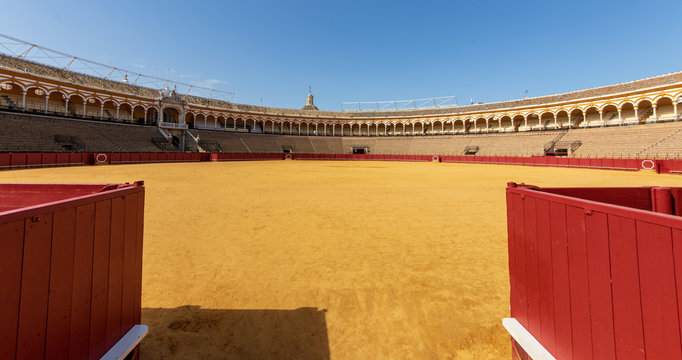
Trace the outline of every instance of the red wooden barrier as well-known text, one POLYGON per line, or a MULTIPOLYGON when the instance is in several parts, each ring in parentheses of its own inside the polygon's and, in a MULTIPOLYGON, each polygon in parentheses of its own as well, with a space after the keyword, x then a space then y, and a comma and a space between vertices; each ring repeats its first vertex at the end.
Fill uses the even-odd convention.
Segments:
POLYGON ((11 154, 9 153, 0 153, 0 168, 9 168, 11 165, 11 154))
POLYGON ((27 154, 25 153, 12 153, 11 156, 11 164, 9 164, 13 167, 25 167, 27 164, 27 154))
POLYGON ((98 359, 134 325, 140 322, 142 238, 144 190, 141 182, 129 185, 86 185, 0 184, 0 231, 3 235, 0 245, 0 283, 3 287, 0 303, 0 352, 3 358, 38 359, 42 358, 71 359, 81 358, 98 359))
MULTIPOLYGON (((115 164, 128 163, 197 161, 211 161, 211 156, 215 155, 217 160, 266 160, 285 159, 285 155, 278 153, 220 153, 216 154, 206 153, 109 153, 105 154, 97 153, 0 153, 0 169, 9 168, 37 167, 59 165, 91 165, 102 162, 96 160, 104 155, 107 157, 105 163, 115 164)), ((459 156, 438 156, 442 162, 521 165, 538 166, 582 167, 627 170, 649 169, 664 173, 682 173, 682 160, 610 159, 606 158, 594 159, 589 159, 558 157, 510 157, 488 156, 459 156)), ((425 161, 432 161, 434 155, 385 155, 363 154, 291 154, 296 159, 344 160, 425 161)))
POLYGON ((510 183, 507 189, 509 271, 511 287, 511 315, 527 330, 557 359, 681 359, 680 321, 682 317, 682 285, 682 237, 682 188, 568 188, 546 189, 510 183))
POLYGON ((40 153, 30 153, 26 154, 26 165, 29 167, 39 167, 42 163, 42 154, 40 153))

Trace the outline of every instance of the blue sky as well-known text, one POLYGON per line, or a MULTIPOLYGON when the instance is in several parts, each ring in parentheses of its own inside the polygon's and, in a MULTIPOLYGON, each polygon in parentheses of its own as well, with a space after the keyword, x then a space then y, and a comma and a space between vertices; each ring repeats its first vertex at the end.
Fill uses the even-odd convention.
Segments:
POLYGON ((312 86, 316 104, 323 110, 339 110, 343 101, 396 100, 456 95, 461 105, 473 100, 489 102, 523 97, 526 89, 531 97, 627 81, 682 70, 682 47, 679 42, 682 1, 451 1, 157 1, 14 1, 11 7, 0 13, 2 33, 79 56, 151 75, 177 77, 180 81, 205 84, 236 93, 234 102, 271 106, 294 108, 303 107, 308 86, 312 86))

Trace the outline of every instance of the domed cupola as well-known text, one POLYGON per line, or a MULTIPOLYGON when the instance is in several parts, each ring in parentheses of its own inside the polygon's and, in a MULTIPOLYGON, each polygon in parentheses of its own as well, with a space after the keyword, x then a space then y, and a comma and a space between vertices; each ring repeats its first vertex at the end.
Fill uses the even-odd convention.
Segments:
POLYGON ((309 94, 307 95, 306 104, 301 110, 320 110, 314 105, 313 100, 314 102, 314 96, 313 96, 311 91, 311 87, 309 87, 309 94))

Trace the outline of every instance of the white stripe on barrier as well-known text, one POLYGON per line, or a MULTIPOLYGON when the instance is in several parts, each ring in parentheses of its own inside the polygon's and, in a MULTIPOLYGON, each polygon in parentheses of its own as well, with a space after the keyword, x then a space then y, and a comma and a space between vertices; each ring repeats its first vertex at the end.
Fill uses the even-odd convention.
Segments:
POLYGON ((515 318, 503 318, 502 324, 512 337, 524 350, 532 360, 556 360, 554 356, 549 353, 515 318))
POLYGON ((145 325, 135 325, 115 344, 111 347, 108 352, 99 359, 102 360, 117 360, 125 358, 142 340, 148 334, 148 327, 145 325))

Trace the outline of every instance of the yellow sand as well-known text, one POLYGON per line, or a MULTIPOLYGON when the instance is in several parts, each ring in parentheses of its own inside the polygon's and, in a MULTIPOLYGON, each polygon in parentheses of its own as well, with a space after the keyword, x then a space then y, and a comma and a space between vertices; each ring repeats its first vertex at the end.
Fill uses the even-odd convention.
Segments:
POLYGON ((370 162, 273 161, 255 162, 159 164, 38 169, 0 172, 1 182, 122 182, 144 179, 147 185, 143 283, 142 322, 150 325, 150 333, 142 345, 142 359, 200 358, 355 359, 399 358, 414 359, 510 359, 509 339, 500 323, 509 311, 504 187, 508 180, 543 186, 607 186, 682 185, 682 176, 597 170, 422 163, 370 162))

